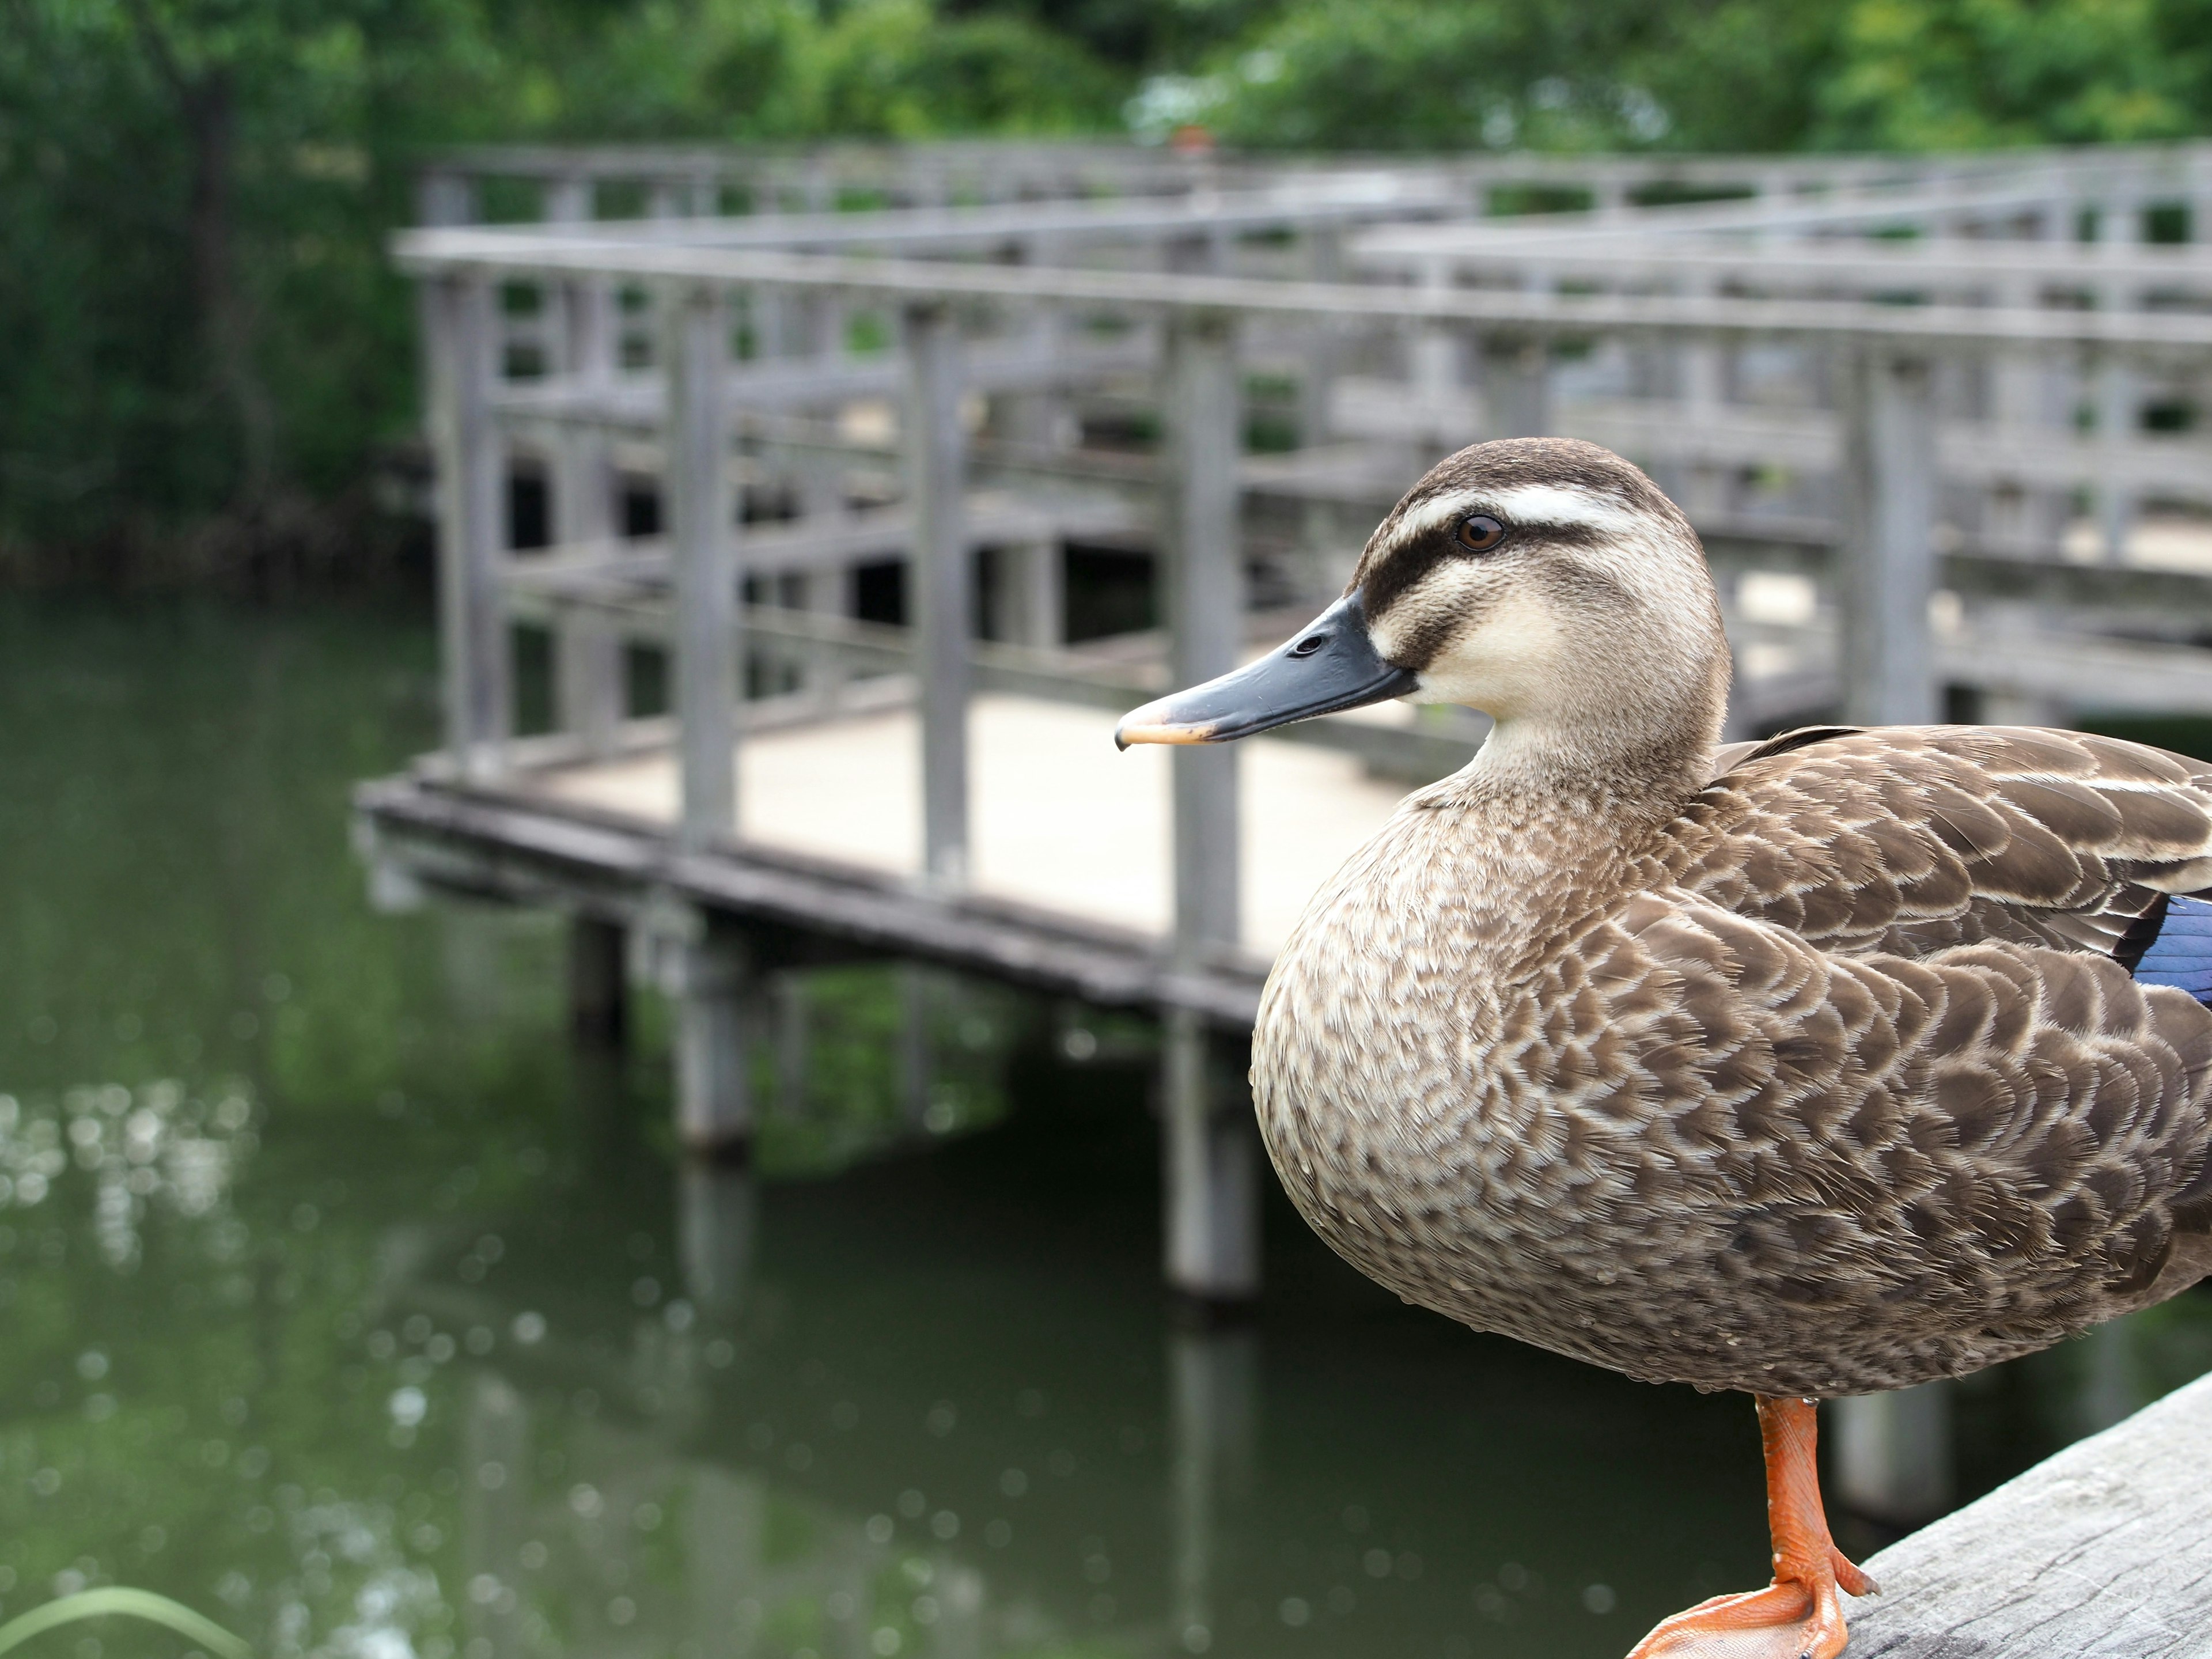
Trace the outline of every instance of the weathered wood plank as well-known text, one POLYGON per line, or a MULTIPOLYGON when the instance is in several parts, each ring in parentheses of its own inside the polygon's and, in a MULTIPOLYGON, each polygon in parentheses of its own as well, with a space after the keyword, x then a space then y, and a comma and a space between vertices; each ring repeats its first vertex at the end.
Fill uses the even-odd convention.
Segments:
POLYGON ((2077 1443, 1975 1503, 1906 1538, 1866 1563, 1886 1594, 1853 1605, 1850 1659, 2201 1659, 2212 1654, 2212 1376, 2187 1386, 2107 1431, 2077 1443))

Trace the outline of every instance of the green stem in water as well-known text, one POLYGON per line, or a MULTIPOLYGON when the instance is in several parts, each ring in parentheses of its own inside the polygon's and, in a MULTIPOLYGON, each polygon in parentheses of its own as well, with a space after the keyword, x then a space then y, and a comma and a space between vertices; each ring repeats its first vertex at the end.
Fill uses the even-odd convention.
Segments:
POLYGON ((70 1595, 41 1605, 0 1626, 0 1656, 49 1630, 85 1619, 113 1614, 133 1616, 162 1625, 204 1648, 219 1659, 252 1659, 250 1645, 191 1608, 151 1591, 121 1587, 102 1587, 70 1595))

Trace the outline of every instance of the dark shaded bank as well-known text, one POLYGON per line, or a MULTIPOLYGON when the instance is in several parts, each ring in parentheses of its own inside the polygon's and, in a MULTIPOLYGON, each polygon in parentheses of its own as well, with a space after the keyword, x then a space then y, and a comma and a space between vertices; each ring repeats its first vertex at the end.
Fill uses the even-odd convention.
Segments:
POLYGON ((108 525, 91 535, 0 544, 0 589, 126 597, 201 595, 236 599, 343 599, 426 605, 434 583, 434 532, 428 520, 382 508, 367 488, 349 490, 326 502, 295 494, 250 511, 225 512, 179 535, 156 523, 128 521, 108 525))

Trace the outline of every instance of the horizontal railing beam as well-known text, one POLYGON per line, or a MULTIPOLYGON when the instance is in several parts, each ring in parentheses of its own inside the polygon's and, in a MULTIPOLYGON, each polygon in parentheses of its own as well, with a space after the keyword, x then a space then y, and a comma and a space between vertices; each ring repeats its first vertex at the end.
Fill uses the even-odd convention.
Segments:
POLYGON ((1194 311, 1368 321, 1433 321, 1508 327, 1552 337, 1626 333, 1833 337, 1925 347, 2074 344, 2212 356, 2212 316, 2010 307, 1892 306, 1856 301, 1689 295, 1589 295, 1278 281, 1152 271, 1105 272, 1033 265, 1013 266, 593 242, 473 229, 405 231, 393 243, 398 263, 417 276, 445 270, 549 280, 593 273, 641 281, 832 290, 890 298, 964 300, 1026 304, 1046 301, 1121 314, 1194 311))

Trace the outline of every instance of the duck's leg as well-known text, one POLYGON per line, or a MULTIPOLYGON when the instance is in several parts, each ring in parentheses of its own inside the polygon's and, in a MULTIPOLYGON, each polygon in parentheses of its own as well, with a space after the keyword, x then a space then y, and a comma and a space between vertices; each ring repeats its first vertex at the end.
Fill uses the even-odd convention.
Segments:
POLYGON ((1875 1583, 1836 1549, 1828 1529, 1819 1487, 1816 1454, 1816 1408, 1811 1401, 1758 1396, 1757 1406, 1765 1455, 1775 1582, 1766 1589, 1715 1598, 1662 1621, 1632 1651, 1628 1659, 1833 1659, 1844 1650, 1848 1637, 1838 1591, 1858 1595, 1877 1593, 1875 1583))

